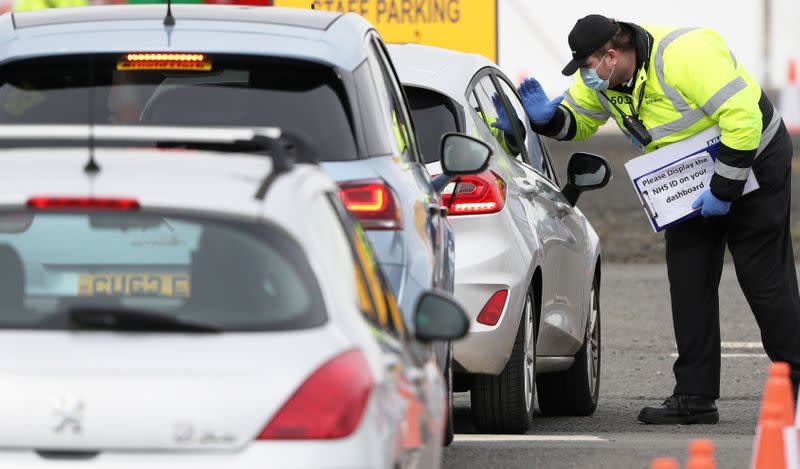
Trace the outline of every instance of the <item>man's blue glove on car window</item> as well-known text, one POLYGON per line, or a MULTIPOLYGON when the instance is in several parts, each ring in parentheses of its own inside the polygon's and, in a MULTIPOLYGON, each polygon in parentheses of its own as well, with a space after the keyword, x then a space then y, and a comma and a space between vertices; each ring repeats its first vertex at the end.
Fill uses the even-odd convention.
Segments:
POLYGON ((545 124, 551 120, 564 96, 559 96, 552 100, 548 98, 538 81, 533 78, 527 78, 518 86, 518 91, 522 99, 522 104, 529 119, 535 124, 545 124))

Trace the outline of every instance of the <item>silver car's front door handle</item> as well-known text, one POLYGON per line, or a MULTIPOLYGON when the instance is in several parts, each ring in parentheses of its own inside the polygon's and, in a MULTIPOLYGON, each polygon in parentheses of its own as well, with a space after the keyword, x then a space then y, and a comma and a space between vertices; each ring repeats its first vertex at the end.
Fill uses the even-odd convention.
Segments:
POLYGON ((530 194, 535 194, 539 192, 537 185, 536 185, 532 183, 526 179, 523 179, 520 188, 520 192, 527 195, 530 194))

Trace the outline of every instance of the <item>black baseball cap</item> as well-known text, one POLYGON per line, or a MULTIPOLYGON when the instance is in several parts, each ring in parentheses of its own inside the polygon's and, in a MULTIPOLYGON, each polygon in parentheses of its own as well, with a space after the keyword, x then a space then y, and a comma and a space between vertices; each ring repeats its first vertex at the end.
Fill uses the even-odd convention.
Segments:
POLYGON ((592 14, 578 20, 568 36, 568 41, 573 58, 562 71, 563 75, 568 76, 573 75, 582 65, 586 58, 599 49, 614 36, 620 27, 619 25, 603 15, 592 14))

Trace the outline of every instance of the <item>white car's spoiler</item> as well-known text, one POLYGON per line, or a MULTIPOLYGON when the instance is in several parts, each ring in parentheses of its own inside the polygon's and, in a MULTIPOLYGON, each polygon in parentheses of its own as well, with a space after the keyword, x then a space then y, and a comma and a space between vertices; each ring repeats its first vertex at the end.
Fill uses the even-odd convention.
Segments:
POLYGON ((313 147, 301 136, 276 127, 212 127, 96 125, 30 125, 13 124, 0 126, 0 149, 8 149, 29 147, 64 147, 85 146, 89 151, 89 159, 84 171, 93 173, 101 170, 94 159, 94 147, 118 147, 135 146, 148 143, 161 148, 172 148, 179 147, 210 151, 243 153, 272 158, 273 169, 263 181, 255 195, 256 199, 262 199, 273 180, 293 167, 295 161, 315 164, 319 161, 313 147))
POLYGON ((97 142, 102 141, 119 141, 132 142, 136 141, 185 142, 231 144, 243 141, 251 141, 259 137, 263 137, 274 140, 281 138, 284 133, 280 128, 272 127, 247 128, 241 127, 196 127, 104 125, 26 125, 13 124, 9 125, 0 125, 0 140, 6 141, 33 140, 85 141, 91 138, 97 142))

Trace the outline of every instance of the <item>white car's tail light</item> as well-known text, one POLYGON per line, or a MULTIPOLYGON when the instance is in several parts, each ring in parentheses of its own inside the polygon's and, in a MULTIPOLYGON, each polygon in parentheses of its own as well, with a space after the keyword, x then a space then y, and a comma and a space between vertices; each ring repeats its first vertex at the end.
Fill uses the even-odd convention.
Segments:
POLYGON ((339 195, 347 208, 361 223, 364 228, 370 230, 398 230, 402 228, 401 212, 394 195, 390 188, 381 181, 369 181, 365 182, 349 182, 341 183, 339 195))
POLYGON ((476 175, 461 176, 459 180, 449 184, 442 195, 442 205, 449 208, 449 214, 454 216, 461 215, 489 214, 501 211, 505 205, 506 195, 506 182, 490 169, 476 175))
POLYGON ((259 440, 283 440, 334 439, 346 437, 354 432, 360 422, 367 405, 373 386, 372 373, 362 352, 358 350, 351 350, 341 354, 327 362, 318 369, 304 382, 271 420, 257 438, 259 440))
POLYGON ((476 319, 477 322, 486 325, 493 326, 497 324, 501 316, 505 306, 508 294, 508 290, 505 289, 495 292, 482 309, 476 319))
POLYGON ((114 210, 119 211, 130 210, 134 210, 140 207, 137 199, 123 198, 72 197, 63 197, 39 196, 29 198, 27 202, 28 207, 40 210, 114 210))

